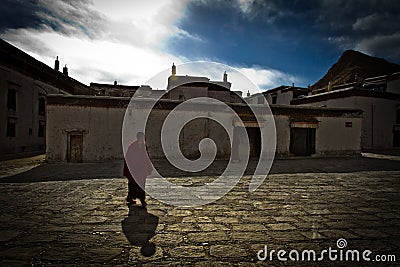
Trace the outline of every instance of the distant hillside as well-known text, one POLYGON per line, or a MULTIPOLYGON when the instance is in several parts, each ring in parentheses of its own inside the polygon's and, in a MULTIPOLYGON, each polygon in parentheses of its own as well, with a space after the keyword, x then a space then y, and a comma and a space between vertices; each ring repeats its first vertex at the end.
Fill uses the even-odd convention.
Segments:
POLYGON ((400 72, 400 65, 388 62, 385 59, 369 56, 360 52, 350 50, 346 50, 339 59, 318 82, 311 86, 312 90, 320 89, 328 86, 330 80, 333 86, 346 83, 356 82, 356 78, 360 80, 371 77, 394 73, 395 72, 400 72))

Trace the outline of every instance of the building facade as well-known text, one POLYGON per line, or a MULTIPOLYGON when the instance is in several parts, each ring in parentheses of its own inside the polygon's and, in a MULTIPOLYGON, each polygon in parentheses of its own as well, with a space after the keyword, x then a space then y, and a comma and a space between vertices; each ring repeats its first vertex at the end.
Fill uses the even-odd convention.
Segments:
POLYGON ((310 92, 309 88, 297 87, 293 85, 291 86, 281 86, 259 93, 250 96, 245 99, 252 104, 262 104, 266 102, 269 104, 290 105, 290 102, 294 99, 301 98, 311 93, 310 92))
POLYGON ((356 88, 349 88, 327 92, 291 101, 292 105, 319 107, 356 108, 362 110, 364 114, 362 120, 361 143, 362 149, 366 150, 371 149, 381 150, 396 149, 400 147, 400 95, 395 93, 369 90, 356 88))
MULTIPOLYGON (((48 162, 63 161, 75 162, 90 161, 101 161, 123 158, 122 143, 122 125, 125 113, 129 104, 130 98, 113 97, 69 96, 52 95, 48 97, 47 115, 48 113, 47 148, 46 154, 48 162)), ((276 127, 276 155, 280 157, 303 156, 332 156, 355 155, 359 154, 361 148, 360 143, 362 111, 351 109, 338 109, 273 105, 272 110, 276 127)), ((179 140, 182 153, 189 158, 197 158, 199 141, 206 137, 213 139, 217 144, 217 159, 229 159, 231 152, 231 144, 224 129, 211 120, 197 120, 183 129, 183 136, 179 140)), ((174 100, 160 100, 148 122, 153 127, 150 131, 146 131, 148 150, 151 158, 163 158, 164 154, 160 142, 160 130, 166 115, 182 102, 174 100)), ((250 147, 250 156, 256 158, 261 149, 260 131, 264 128, 251 119, 248 109, 243 110, 244 104, 230 103, 229 106, 236 111, 246 124, 238 126, 233 123, 229 131, 235 131, 235 127, 240 127, 248 133, 249 139, 249 145, 241 141, 241 148, 250 147)), ((185 112, 196 112, 189 110, 185 112)))
MULTIPOLYGON (((48 94, 88 94, 92 92, 87 86, 71 78, 57 69, 53 69, 33 58, 17 48, 0 39, 0 99, 1 103, 0 108, 0 159, 9 159, 22 156, 44 153, 46 143, 45 139, 47 123, 46 112, 46 99, 48 94)), ((56 60, 55 68, 59 68, 58 60, 56 60)))

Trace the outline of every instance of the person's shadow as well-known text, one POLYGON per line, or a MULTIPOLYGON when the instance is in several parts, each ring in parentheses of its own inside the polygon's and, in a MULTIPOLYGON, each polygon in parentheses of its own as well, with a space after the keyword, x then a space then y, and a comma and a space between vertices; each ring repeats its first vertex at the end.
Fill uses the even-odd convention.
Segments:
POLYGON ((147 209, 141 207, 136 205, 128 204, 129 212, 128 216, 121 222, 123 231, 129 242, 133 245, 137 246, 141 246, 140 252, 144 256, 149 257, 155 254, 156 248, 154 244, 149 241, 155 234, 155 231, 158 224, 159 218, 156 216, 147 212, 147 209))

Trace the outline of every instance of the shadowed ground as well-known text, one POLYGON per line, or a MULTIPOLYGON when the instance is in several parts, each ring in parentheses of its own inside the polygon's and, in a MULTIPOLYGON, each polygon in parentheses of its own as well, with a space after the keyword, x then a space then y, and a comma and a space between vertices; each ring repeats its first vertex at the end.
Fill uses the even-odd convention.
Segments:
MULTIPOLYGON (((336 242, 340 237, 347 240, 347 249, 372 250, 371 258, 377 255, 395 255, 399 261, 400 235, 400 169, 398 156, 370 153, 358 158, 276 160, 271 173, 258 191, 251 193, 247 192, 250 176, 245 176, 234 189, 221 199, 211 204, 195 208, 180 208, 169 206, 149 197, 147 211, 137 207, 128 207, 125 202, 127 184, 120 174, 121 162, 73 164, 45 164, 39 160, 39 166, 19 174, 0 178, 0 262, 2 266, 41 265, 90 265, 153 266, 157 265, 178 266, 182 265, 207 266, 254 266, 267 264, 257 260, 257 252, 267 244, 269 250, 314 249, 318 252, 329 247, 337 249, 336 242)), ((170 180, 190 184, 210 181, 216 178, 205 173, 201 176, 174 178, 172 173, 170 180)), ((26 170, 27 162, 18 167, 17 163, 4 162, 0 164, 2 176, 26 170)), ((321 266, 321 262, 299 262, 305 266, 321 266)), ((274 254, 273 265, 283 265, 274 254)), ((339 262, 324 261, 324 265, 335 265, 339 262)))
MULTIPOLYGON (((67 163, 45 164, 44 155, 30 158, 0 162, 0 183, 17 183, 72 180, 123 178, 122 171, 124 161, 120 160, 98 163, 67 163)), ((366 171, 391 171, 400 170, 400 151, 391 151, 386 153, 378 152, 363 153, 363 156, 358 157, 338 158, 309 158, 279 159, 274 161, 270 171, 271 174, 308 173, 340 173, 366 171)), ((153 163, 155 167, 164 177, 180 177, 193 176, 192 173, 184 172, 177 170, 165 160, 155 160, 153 163)), ((227 165, 227 161, 217 160, 208 168, 204 172, 195 173, 195 176, 215 176, 221 174, 227 165)), ((257 161, 250 161, 245 174, 251 175, 256 167, 257 161)))

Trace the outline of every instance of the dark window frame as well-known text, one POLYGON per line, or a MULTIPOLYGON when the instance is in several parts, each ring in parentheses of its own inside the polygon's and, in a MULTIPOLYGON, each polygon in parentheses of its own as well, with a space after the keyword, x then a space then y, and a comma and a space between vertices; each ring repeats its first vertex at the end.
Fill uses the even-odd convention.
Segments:
POLYGON ((399 124, 400 126, 400 108, 397 108, 396 111, 396 124, 399 124))
POLYGON ((276 104, 277 102, 277 95, 275 94, 273 95, 271 95, 271 104, 276 104))
POLYGON ((38 114, 41 115, 45 115, 46 111, 45 98, 44 96, 40 96, 38 100, 38 114))
POLYGON ((17 105, 17 90, 10 88, 9 87, 7 94, 7 108, 10 110, 16 111, 17 105))

